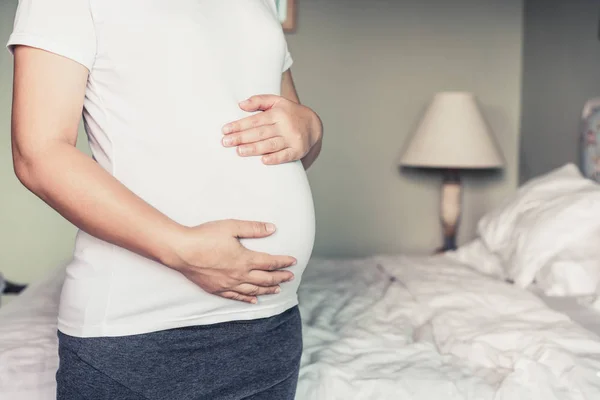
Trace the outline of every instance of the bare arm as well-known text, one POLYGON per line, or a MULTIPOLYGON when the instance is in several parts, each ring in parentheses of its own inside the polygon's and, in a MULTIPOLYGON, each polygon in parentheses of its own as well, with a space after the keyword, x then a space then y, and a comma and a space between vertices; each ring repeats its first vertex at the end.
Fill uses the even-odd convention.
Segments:
MULTIPOLYGON (((322 139, 323 127, 322 122, 315 112, 314 130, 319 133, 319 139, 302 159, 302 161, 305 171, 312 165, 319 155, 322 147, 322 139)), ((292 75, 289 69, 282 74, 282 85, 281 96, 296 103, 301 104, 294 84, 292 75)))
POLYGON ((166 239, 174 235, 181 227, 134 194, 92 160, 76 148, 77 129, 81 114, 88 74, 88 70, 84 66, 65 58, 40 50, 19 45, 15 50, 14 84, 12 126, 12 148, 15 173, 23 185, 79 228, 97 237, 163 263, 170 263, 174 257, 166 239))

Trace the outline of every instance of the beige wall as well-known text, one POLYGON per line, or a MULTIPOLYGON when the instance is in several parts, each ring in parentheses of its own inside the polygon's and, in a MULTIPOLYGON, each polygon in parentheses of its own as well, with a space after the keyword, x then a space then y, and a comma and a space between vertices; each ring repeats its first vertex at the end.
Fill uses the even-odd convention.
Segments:
POLYGON ((430 251, 440 243, 438 218, 439 180, 436 175, 399 172, 394 163, 432 94, 440 90, 469 90, 477 93, 508 162, 508 167, 503 176, 476 175, 467 177, 463 220, 460 238, 463 242, 472 236, 478 219, 486 210, 514 191, 517 181, 517 152, 520 93, 522 31, 522 0, 411 0, 397 1, 375 0, 300 0, 298 33, 289 37, 289 44, 296 61, 293 69, 301 99, 320 112, 327 128, 323 157, 309 173, 317 206, 318 229, 316 252, 325 255, 360 255, 383 252, 430 251))
MULTIPOLYGON (((421 252, 432 250, 440 241, 438 218, 439 179, 437 175, 400 172, 394 164, 399 152, 431 96, 438 90, 472 90, 478 95, 508 162, 505 174, 491 177, 483 175, 468 176, 466 180, 465 209, 460 238, 463 242, 473 235, 476 220, 488 209, 515 190, 517 179, 517 151, 520 92, 522 30, 522 0, 401 0, 299 0, 299 24, 297 32, 287 38, 295 59, 293 70, 301 99, 320 113, 326 126, 326 140, 322 156, 309 173, 317 210, 318 228, 315 254, 332 256, 350 256, 376 253, 421 252)), ((70 258, 75 230, 21 186, 13 175, 10 158, 9 125, 11 58, 3 51, 0 61, 0 270, 14 279, 31 280, 47 269, 70 258)), ((4 42, 8 36, 17 0, 0 2, 0 39, 4 42)))

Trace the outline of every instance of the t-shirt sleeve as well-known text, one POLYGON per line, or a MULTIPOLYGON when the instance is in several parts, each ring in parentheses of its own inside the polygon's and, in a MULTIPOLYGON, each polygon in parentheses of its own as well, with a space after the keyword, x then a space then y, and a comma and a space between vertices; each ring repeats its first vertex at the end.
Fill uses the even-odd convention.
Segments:
POLYGON ((16 45, 24 45, 41 49, 73 60, 85 66, 88 70, 92 69, 96 56, 96 38, 94 25, 90 7, 89 0, 19 0, 13 31, 7 44, 8 49, 12 54, 16 45))
POLYGON ((287 43, 286 41, 285 48, 285 56, 284 63, 282 71, 283 72, 287 71, 292 65, 293 63, 293 59, 287 45, 287 43))

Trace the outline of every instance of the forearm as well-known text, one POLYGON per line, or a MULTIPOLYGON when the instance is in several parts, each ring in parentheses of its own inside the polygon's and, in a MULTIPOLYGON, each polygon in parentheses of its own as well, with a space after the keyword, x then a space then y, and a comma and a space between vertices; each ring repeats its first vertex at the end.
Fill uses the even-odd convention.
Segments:
POLYGON ((151 259, 167 264, 174 258, 170 244, 170 237, 178 233, 182 227, 148 204, 128 189, 91 159, 82 153, 70 143, 59 141, 52 143, 46 143, 40 150, 23 153, 15 152, 14 157, 17 176, 26 187, 69 221, 87 233, 151 259))

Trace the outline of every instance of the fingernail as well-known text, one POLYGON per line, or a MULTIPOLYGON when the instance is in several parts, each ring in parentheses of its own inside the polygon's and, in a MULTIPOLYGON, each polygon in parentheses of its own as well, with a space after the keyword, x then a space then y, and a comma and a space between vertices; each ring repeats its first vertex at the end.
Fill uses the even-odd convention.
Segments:
POLYGON ((225 134, 231 133, 232 129, 232 126, 229 124, 228 124, 224 126, 222 130, 225 134))
POLYGON ((253 304, 257 304, 257 299, 252 299, 251 302, 253 304))
POLYGON ((242 147, 238 147, 238 151, 240 155, 244 155, 248 153, 248 150, 246 148, 242 147))
POLYGON ((281 290, 278 286, 275 290, 276 295, 277 294, 281 292, 281 290))
POLYGON ((267 223, 266 225, 266 229, 268 233, 272 233, 275 232, 276 228, 274 224, 270 223, 267 223))
POLYGON ((293 274, 289 279, 288 281, 292 281, 296 278, 295 277, 293 274))
POLYGON ((295 266, 297 264, 297 260, 294 260, 292 264, 290 265, 295 266))
POLYGON ((233 143, 233 138, 229 137, 225 137, 223 140, 223 144, 226 146, 231 146, 233 143))

